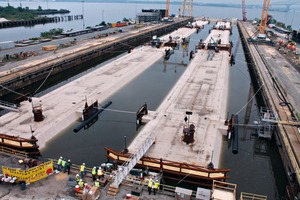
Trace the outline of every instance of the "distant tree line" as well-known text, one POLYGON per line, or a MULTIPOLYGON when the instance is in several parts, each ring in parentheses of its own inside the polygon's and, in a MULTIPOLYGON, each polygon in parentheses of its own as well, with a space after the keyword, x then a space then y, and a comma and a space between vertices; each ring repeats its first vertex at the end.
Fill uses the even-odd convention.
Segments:
POLYGON ((42 9, 42 7, 38 5, 38 9, 29 9, 29 7, 22 7, 22 4, 20 4, 20 6, 16 8, 13 8, 15 7, 9 5, 9 3, 8 2, 8 6, 4 7, 0 6, 0 18, 4 18, 8 20, 31 20, 36 18, 40 16, 38 15, 57 14, 61 14, 70 13, 70 11, 65 9, 55 10, 57 9, 42 9))

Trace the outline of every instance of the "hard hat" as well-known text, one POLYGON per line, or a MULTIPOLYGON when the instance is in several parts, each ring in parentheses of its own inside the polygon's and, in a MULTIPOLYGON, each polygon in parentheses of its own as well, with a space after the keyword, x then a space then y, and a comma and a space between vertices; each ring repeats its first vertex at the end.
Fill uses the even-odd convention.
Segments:
POLYGON ((82 164, 85 165, 85 163, 82 164))
POLYGON ((96 166, 92 167, 95 168, 96 168, 96 166))
POLYGON ((154 180, 157 182, 158 182, 158 180, 154 180))
POLYGON ((83 179, 80 179, 80 183, 82 180, 83 179))
POLYGON ((79 174, 75 175, 78 176, 79 176, 79 174))
POLYGON ((60 159, 64 158, 62 157, 61 155, 60 159))
POLYGON ((83 184, 86 185, 87 185, 87 183, 83 184))
POLYGON ((95 180, 98 181, 99 181, 99 179, 95 180))
POLYGON ((70 162, 70 159, 67 161, 70 162))

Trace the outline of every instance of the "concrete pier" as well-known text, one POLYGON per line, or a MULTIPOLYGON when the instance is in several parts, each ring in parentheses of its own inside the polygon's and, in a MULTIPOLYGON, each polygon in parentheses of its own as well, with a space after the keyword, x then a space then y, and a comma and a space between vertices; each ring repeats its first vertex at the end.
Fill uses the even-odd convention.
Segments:
MULTIPOLYGON (((123 56, 94 71, 39 98, 33 98, 32 104, 28 101, 21 103, 20 113, 14 113, 12 112, 0 117, 0 133, 18 136, 28 138, 31 136, 30 127, 31 125, 35 137, 39 140, 38 144, 42 149, 50 139, 81 117, 80 111, 84 108, 85 100, 88 99, 88 103, 98 100, 99 103, 104 103, 110 100, 109 97, 120 89, 140 74, 158 60, 163 57, 166 48, 153 48, 149 46, 143 46, 143 47, 135 49, 129 54, 123 56), (36 104, 40 104, 43 110, 44 120, 40 122, 35 122, 33 118, 32 107, 36 104)), ((162 38, 162 39, 167 40, 171 34, 172 37, 178 36, 187 37, 196 31, 195 29, 183 28, 178 29, 178 30, 162 38)))
MULTIPOLYGON (((196 54, 189 66, 177 83, 166 97, 158 109, 150 114, 152 118, 145 126, 129 147, 129 152, 134 154, 138 149, 146 138, 151 137, 155 138, 155 144, 149 149, 145 155, 154 158, 160 158, 170 160, 176 162, 184 162, 201 166, 206 166, 212 161, 217 168, 219 165, 220 152, 222 139, 222 134, 226 134, 227 127, 223 125, 226 117, 228 93, 229 69, 229 61, 230 57, 228 51, 221 51, 217 53, 204 49, 200 49, 196 54), (183 133, 183 129, 188 127, 191 123, 195 126, 194 142, 189 144, 182 141, 183 133), (187 112, 192 113, 188 118, 186 123, 184 119, 187 112)), ((208 43, 210 38, 217 36, 224 41, 229 41, 229 30, 213 30, 206 41, 208 43)))

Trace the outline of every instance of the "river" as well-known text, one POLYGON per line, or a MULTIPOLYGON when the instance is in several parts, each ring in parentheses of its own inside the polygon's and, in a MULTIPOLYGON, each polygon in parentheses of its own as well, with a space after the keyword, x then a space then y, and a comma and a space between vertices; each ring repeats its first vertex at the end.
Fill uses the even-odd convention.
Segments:
MULTIPOLYGON (((94 26, 104 21, 112 23, 123 20, 123 18, 131 19, 135 19, 137 13, 141 12, 142 9, 165 9, 164 4, 157 4, 125 3, 127 4, 117 3, 77 2, 34 1, 34 2, 13 1, 8 3, 12 6, 18 7, 21 3, 22 7, 28 7, 32 9, 37 9, 39 5, 44 9, 67 9, 71 11, 70 15, 76 15, 83 14, 84 20, 65 21, 63 22, 36 25, 31 27, 18 27, 6 29, 0 29, 0 42, 7 41, 16 41, 30 38, 39 37, 41 32, 44 32, 54 28, 63 28, 65 31, 70 29, 77 30, 83 29, 83 27, 94 26)), ((214 18, 235 18, 242 19, 242 8, 216 7, 200 6, 193 6, 193 16, 204 16, 214 18)), ((273 16, 278 21, 286 23, 286 25, 292 25, 296 30, 300 29, 300 21, 296 19, 300 19, 300 14, 299 9, 295 11, 285 12, 280 12, 270 11, 269 14, 273 16)), ((261 8, 252 9, 247 9, 247 19, 252 20, 261 16, 261 8)), ((173 14, 178 15, 182 5, 170 5, 170 13, 173 14)), ((8 2, 0 1, 0 6, 7 6, 8 2)))
MULTIPOLYGON (((120 91, 109 98, 113 103, 110 109, 130 112, 113 112, 107 111, 103 112, 96 123, 88 129, 75 133, 71 130, 80 122, 76 122, 47 143, 47 147, 42 150, 43 159, 63 156, 78 164, 85 162, 90 167, 106 162, 104 147, 108 146, 116 150, 121 150, 134 139, 137 134, 134 115, 129 113, 134 112, 146 101, 150 110, 155 110, 185 70, 184 66, 177 64, 164 65, 161 59, 129 84, 124 86, 120 91), (126 145, 123 137, 126 136, 126 145)), ((229 182, 236 183, 238 192, 249 192, 268 196, 268 199, 278 199, 285 196, 286 177, 280 161, 275 142, 257 139, 255 135, 255 129, 240 126, 239 133, 239 154, 233 155, 224 137, 220 167, 231 169, 229 182), (267 150, 262 153, 256 151, 257 143, 267 150)), ((98 24, 102 20, 114 22, 125 18, 134 18, 135 14, 143 8, 162 8, 162 5, 144 4, 126 4, 126 8, 121 4, 87 3, 48 2, 49 8, 66 8, 71 10, 73 14, 81 14, 81 9, 84 8, 85 26, 98 24)), ((240 121, 244 121, 245 115, 245 109, 240 110, 247 102, 251 82, 242 47, 238 39, 237 27, 234 27, 231 39, 234 45, 233 52, 237 46, 236 63, 230 70, 230 90, 228 108, 229 113, 238 113, 240 121)), ((241 9, 230 8, 200 7, 194 6, 194 15, 225 18, 241 18, 241 9)), ((12 28, 24 32, 23 37, 34 34, 54 28, 60 27, 78 29, 82 28, 82 21, 73 21, 54 24, 39 25, 29 28, 12 28)), ((189 47, 191 51, 200 38, 205 39, 211 25, 207 25, 199 34, 192 35, 189 47)), ((184 62, 188 64, 189 60, 181 48, 171 56, 170 61, 176 63, 184 62)), ((249 122, 250 126, 258 116, 258 108, 254 99, 249 122)), ((274 17, 279 20, 290 20, 291 13, 283 13, 275 12, 274 17)), ((248 18, 260 16, 260 10, 248 10, 248 18)), ((36 7, 41 3, 41 7, 46 8, 46 2, 28 2, 31 6, 36 7)), ((5 40, 12 40, 19 35, 14 32, 10 32, 12 36, 5 40)), ((178 7, 171 5, 171 14, 177 11, 178 7)), ((1 40, 3 32, 9 29, 0 30, 1 40)), ((27 5, 26 1, 22 2, 23 6, 27 5)), ((102 67, 98 65, 94 68, 102 67)))

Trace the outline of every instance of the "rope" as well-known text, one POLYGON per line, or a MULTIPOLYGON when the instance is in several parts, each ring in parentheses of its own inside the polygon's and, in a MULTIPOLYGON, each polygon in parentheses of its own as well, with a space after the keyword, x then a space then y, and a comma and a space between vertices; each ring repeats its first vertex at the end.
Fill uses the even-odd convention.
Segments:
POLYGON ((23 94, 12 90, 2 85, 0 85, 1 87, 9 91, 22 96, 27 96, 23 94))
POLYGON ((237 115, 249 104, 259 91, 260 91, 264 84, 262 84, 258 90, 256 92, 246 104, 234 115, 237 115))
POLYGON ((36 94, 37 91, 41 88, 48 78, 53 70, 56 63, 54 63, 51 69, 46 77, 42 83, 33 94, 33 95, 36 94))

